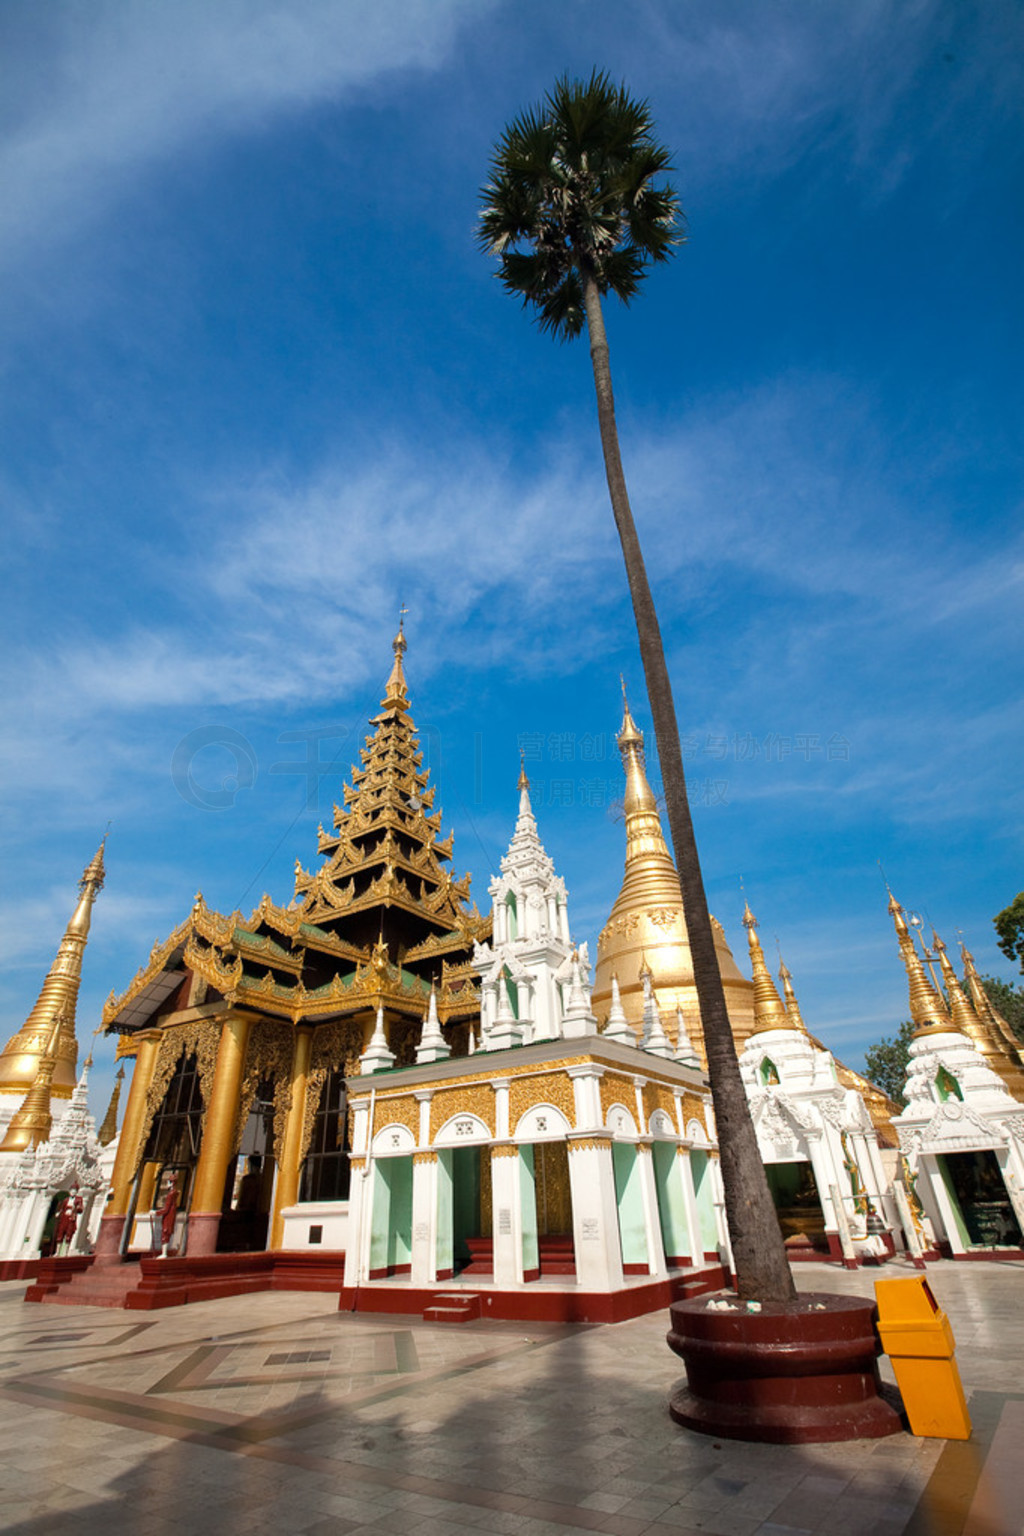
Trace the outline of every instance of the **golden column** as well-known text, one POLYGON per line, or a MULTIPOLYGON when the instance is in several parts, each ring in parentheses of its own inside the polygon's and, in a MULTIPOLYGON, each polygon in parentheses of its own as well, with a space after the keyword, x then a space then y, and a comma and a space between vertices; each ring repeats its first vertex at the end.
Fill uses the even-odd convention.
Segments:
POLYGON ((97 1262, 117 1262, 120 1244, 135 1171, 142 1149, 140 1142, 145 1121, 146 1099, 155 1071, 162 1035, 160 1030, 150 1030, 135 1036, 138 1046, 111 1182, 112 1192, 101 1221, 95 1250, 97 1262))
POLYGON ((223 1021, 210 1102, 204 1117, 201 1148, 190 1205, 188 1227, 188 1252, 191 1257, 215 1252, 228 1166, 234 1155, 234 1139, 246 1050, 252 1021, 246 1017, 230 1015, 223 1021))
POLYGON ((280 1249, 283 1243, 284 1227, 282 1211, 296 1202, 299 1185, 302 1135, 307 1096, 307 1087, 313 1031, 311 1026, 302 1025, 297 1028, 291 1071, 291 1100, 284 1128, 276 1189, 271 1222, 269 1248, 280 1249))

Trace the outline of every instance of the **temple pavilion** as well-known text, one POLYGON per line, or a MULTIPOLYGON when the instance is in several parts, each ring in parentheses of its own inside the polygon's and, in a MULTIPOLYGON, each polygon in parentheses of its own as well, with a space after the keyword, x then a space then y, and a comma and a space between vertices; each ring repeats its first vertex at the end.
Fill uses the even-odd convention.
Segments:
POLYGON ((396 1063, 411 1063, 430 996, 453 1049, 465 1053, 481 999, 471 968, 473 946, 490 935, 490 920, 469 904, 469 877, 457 878, 450 871, 453 837, 444 838, 411 718, 403 662, 407 642, 400 628, 384 696, 329 832, 318 829, 318 866, 311 872, 296 866, 294 900, 281 907, 265 895, 250 916, 218 914, 198 895, 186 919, 158 945, 122 996, 111 996, 102 1014, 106 1030, 119 1034, 119 1053, 135 1061, 99 1253, 152 1245, 145 1214, 163 1206, 172 1173, 192 1255, 284 1247, 287 1213, 298 1204, 327 1207, 324 1247, 344 1247, 344 1231, 331 1221, 348 1203, 350 1162, 347 1087, 374 1039, 396 1063))

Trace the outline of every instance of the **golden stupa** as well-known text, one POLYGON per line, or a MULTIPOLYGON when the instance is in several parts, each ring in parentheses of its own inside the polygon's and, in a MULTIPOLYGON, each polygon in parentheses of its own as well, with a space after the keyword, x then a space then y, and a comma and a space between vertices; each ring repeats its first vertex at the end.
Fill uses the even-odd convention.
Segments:
POLYGON ((104 882, 104 839, 79 882, 79 899, 34 1007, 22 1026, 9 1040, 0 1058, 0 1095, 25 1095, 35 1082, 41 1063, 48 1053, 55 1021, 62 1020, 53 1054, 53 1074, 48 1094, 54 1099, 70 1099, 76 1085, 77 1047, 75 1020, 83 957, 89 933, 93 903, 104 882))
MULTIPOLYGON (((642 734, 636 726, 626 702, 618 742, 626 777, 624 808, 626 835, 625 874, 619 894, 598 940, 593 1006, 599 1019, 606 1018, 611 1001, 612 978, 616 976, 626 1019, 640 1035, 644 1000, 641 970, 647 965, 659 1007, 669 1017, 680 1007, 703 1065, 707 1062, 679 878, 665 840, 656 801, 646 775, 642 734)), ((753 985, 738 969, 720 923, 711 918, 729 1020, 739 1047, 755 1027, 753 985)))

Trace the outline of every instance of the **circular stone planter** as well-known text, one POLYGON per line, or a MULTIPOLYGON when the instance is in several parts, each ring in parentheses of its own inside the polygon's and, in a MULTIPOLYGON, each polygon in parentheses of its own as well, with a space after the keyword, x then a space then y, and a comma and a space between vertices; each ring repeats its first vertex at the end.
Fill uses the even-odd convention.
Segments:
POLYGON ((671 1418, 687 1428, 721 1437, 781 1443, 800 1443, 883 1437, 903 1429, 897 1411, 881 1397, 876 1358, 880 1351, 874 1328, 875 1307, 873 1301, 823 1293, 807 1293, 790 1303, 764 1303, 758 1313, 732 1298, 729 1309, 708 1309, 706 1297, 672 1304, 668 1344, 686 1365, 688 1386, 674 1393, 670 1403, 671 1418))

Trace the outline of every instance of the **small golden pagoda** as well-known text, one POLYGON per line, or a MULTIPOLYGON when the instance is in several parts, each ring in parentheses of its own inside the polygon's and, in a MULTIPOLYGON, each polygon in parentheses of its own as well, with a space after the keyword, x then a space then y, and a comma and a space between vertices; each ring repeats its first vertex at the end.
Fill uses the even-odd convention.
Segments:
MULTIPOLYGON (((231 1199, 230 1177, 251 1115, 259 1108, 272 1128, 262 1159, 260 1189, 245 1194, 271 1223, 270 1246, 281 1244, 281 1211, 295 1203, 305 1159, 328 1093, 335 1095, 324 1156, 334 1156, 345 1136, 344 1078, 360 1072, 360 1057, 370 1046, 410 1065, 433 986, 439 1019, 456 1054, 464 1054, 481 999, 470 966, 474 943, 489 937, 492 921, 468 905, 470 878, 455 879, 448 868, 454 837, 443 838, 411 716, 403 663, 407 642, 400 626, 383 698, 330 831, 318 828, 319 867, 310 873, 297 863, 294 900, 284 908, 265 895, 249 917, 213 912, 198 894, 186 920, 154 950, 123 995, 109 998, 102 1017, 106 1030, 121 1034, 119 1054, 137 1056, 114 1171, 109 1220, 120 1225, 131 1204, 145 1210, 162 1168, 176 1167, 189 1216, 189 1253, 211 1251, 231 1199), (172 1091, 184 1072, 198 1079, 186 1109, 192 1129, 172 1144, 165 1134, 172 1091), (268 1207, 275 1163, 278 1171, 272 1213, 268 1207)), ((250 1234, 235 1237, 240 1246, 265 1246, 250 1234)))
MULTIPOLYGON (((626 776, 625 812, 626 836, 625 876, 616 901, 599 938, 593 1005, 599 1019, 606 1020, 612 1002, 612 980, 616 977, 627 1021, 638 1034, 642 1031, 643 995, 642 970, 647 965, 661 1010, 673 1013, 680 1007, 685 1017, 693 1020, 693 1042, 705 1067, 707 1061, 678 875, 664 836, 656 800, 646 775, 642 736, 626 704, 618 741, 626 776)), ((739 970, 719 921, 711 917, 730 1025, 739 1051, 755 1029, 755 982, 748 980, 739 970)), ((855 1088, 864 1098, 879 1137, 887 1144, 896 1144, 891 1122, 899 1107, 878 1088, 833 1056, 839 1081, 844 1088, 855 1088)), ((799 1011, 789 972, 783 965, 781 973, 786 1001, 779 1027, 807 1029, 799 1011)), ((822 1051, 828 1047, 807 1030, 811 1043, 822 1051)), ((782 1005, 769 976, 768 983, 781 1009, 782 1005)), ((769 975, 758 943, 764 975, 769 975)))
POLYGON ((50 1047, 54 1023, 61 1020, 53 1052, 52 1081, 49 1088, 49 1097, 69 1101, 76 1085, 77 1045, 75 1030, 77 1001, 80 987, 83 957, 90 929, 93 903, 104 882, 104 838, 79 881, 79 899, 33 1009, 19 1030, 8 1041, 0 1058, 0 1095, 25 1095, 35 1082, 39 1068, 50 1047))
MULTIPOLYGON (((599 1018, 606 1019, 612 998, 612 978, 616 978, 626 1019, 639 1036, 643 1026, 643 967, 648 966, 660 1009, 673 1015, 678 1007, 693 1024, 693 1042, 704 1066, 707 1060, 678 874, 666 843, 656 801, 646 774, 642 736, 624 699, 624 718, 617 741, 627 779, 624 804, 626 839, 625 873, 619 894, 599 938, 592 1005, 599 1018)), ((736 965, 721 925, 711 917, 729 1019, 738 1045, 750 1035, 754 1022, 753 986, 736 965)))

